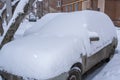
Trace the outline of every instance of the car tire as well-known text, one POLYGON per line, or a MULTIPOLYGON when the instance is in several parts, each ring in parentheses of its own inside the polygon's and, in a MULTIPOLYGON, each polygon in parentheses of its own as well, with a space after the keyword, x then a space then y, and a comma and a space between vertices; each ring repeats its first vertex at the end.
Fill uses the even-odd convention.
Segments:
POLYGON ((82 76, 81 71, 78 67, 74 67, 69 71, 69 75, 67 80, 82 80, 82 76))

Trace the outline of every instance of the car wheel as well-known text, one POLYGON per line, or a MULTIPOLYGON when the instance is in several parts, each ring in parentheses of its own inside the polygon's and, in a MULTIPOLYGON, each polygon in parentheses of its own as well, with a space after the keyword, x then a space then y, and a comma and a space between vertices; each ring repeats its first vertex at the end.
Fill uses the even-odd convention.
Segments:
POLYGON ((81 70, 77 67, 72 68, 69 72, 69 76, 67 80, 81 80, 82 79, 81 76, 82 78, 81 70))

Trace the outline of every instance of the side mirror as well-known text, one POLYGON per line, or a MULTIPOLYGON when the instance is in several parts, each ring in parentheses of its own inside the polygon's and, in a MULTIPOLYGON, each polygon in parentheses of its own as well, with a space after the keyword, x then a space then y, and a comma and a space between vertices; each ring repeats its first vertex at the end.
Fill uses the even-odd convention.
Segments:
POLYGON ((89 37, 90 41, 99 41, 99 37, 97 33, 95 32, 89 32, 89 37))
POLYGON ((90 37, 90 41, 99 41, 99 37, 90 37))

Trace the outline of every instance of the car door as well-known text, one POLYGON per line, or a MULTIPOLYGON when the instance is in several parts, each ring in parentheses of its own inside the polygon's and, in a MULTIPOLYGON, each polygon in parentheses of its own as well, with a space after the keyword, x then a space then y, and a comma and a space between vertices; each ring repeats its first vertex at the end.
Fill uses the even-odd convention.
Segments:
POLYGON ((89 70, 91 68, 103 59, 104 55, 105 49, 102 48, 102 44, 101 44, 100 40, 96 41, 90 41, 90 47, 91 51, 88 55, 87 53, 86 64, 86 70, 89 70))

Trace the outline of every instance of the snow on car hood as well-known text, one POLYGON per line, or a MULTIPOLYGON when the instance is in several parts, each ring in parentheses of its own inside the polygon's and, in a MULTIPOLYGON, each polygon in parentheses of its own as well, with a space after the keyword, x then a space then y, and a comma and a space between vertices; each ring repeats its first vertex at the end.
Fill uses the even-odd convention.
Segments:
POLYGON ((21 76, 26 77, 34 78, 39 79, 46 79, 51 78, 60 74, 63 72, 68 71, 73 63, 78 62, 80 57, 80 53, 82 53, 82 47, 79 45, 83 45, 82 44, 78 38, 74 38, 70 37, 66 38, 60 38, 48 37, 42 38, 38 36, 29 36, 22 39, 13 41, 4 46, 1 51, 0 56, 0 69, 5 70, 10 73, 21 76))

